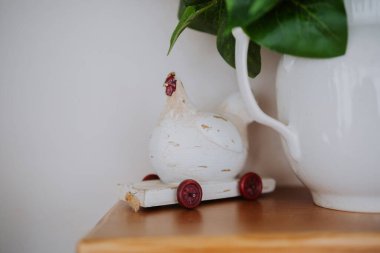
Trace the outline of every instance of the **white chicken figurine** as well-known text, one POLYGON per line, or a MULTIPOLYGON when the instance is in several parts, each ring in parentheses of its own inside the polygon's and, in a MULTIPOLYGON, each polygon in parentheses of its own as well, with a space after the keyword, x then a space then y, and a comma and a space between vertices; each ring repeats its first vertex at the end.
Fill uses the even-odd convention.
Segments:
POLYGON ((195 109, 187 96, 181 81, 177 79, 175 73, 171 72, 167 77, 164 85, 167 98, 166 104, 158 123, 153 132, 150 142, 150 160, 161 181, 165 183, 175 183, 187 179, 193 179, 199 182, 227 181, 236 177, 241 171, 247 155, 247 149, 246 140, 242 139, 240 132, 231 121, 220 115, 213 113, 202 112, 195 109))
POLYGON ((123 198, 135 211, 144 208, 174 204, 178 204, 185 208, 194 209, 203 201, 241 196, 249 200, 255 200, 263 193, 272 192, 275 188, 275 180, 268 178, 263 178, 252 172, 246 173, 239 178, 237 176, 242 170, 247 154, 247 142, 246 127, 250 119, 244 108, 240 95, 234 94, 227 98, 220 107, 223 116, 214 113, 200 112, 190 102, 181 83, 173 72, 167 76, 164 84, 167 101, 158 123, 153 132, 150 142, 150 160, 158 175, 150 174, 144 177, 143 181, 127 185, 126 193, 123 198))

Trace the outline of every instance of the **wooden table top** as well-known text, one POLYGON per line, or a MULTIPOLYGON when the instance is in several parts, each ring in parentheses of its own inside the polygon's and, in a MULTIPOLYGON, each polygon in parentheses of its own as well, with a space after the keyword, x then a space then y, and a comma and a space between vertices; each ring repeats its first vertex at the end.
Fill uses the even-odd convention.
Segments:
POLYGON ((90 233, 78 243, 78 253, 133 252, 227 252, 354 252, 380 252, 380 214, 369 214, 345 212, 326 209, 315 206, 308 191, 303 188, 279 188, 275 192, 262 196, 259 200, 252 202, 237 198, 204 202, 195 210, 187 210, 176 205, 143 209, 136 213, 131 210, 125 202, 119 201, 100 221, 90 233))

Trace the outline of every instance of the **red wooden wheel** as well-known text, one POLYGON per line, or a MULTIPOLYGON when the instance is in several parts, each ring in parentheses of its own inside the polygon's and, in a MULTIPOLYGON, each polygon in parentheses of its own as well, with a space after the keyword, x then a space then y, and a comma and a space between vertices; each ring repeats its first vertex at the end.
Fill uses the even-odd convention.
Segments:
POLYGON ((183 207, 190 209, 192 209, 196 207, 201 203, 202 197, 202 189, 198 182, 195 182, 197 181, 190 179, 188 179, 181 182, 177 189, 177 199, 179 204, 183 207))
POLYGON ((239 182, 239 188, 241 196, 242 196, 246 199, 250 200, 254 200, 258 198, 261 194, 262 190, 262 181, 260 176, 255 173, 251 172, 244 174, 241 178, 239 182))
POLYGON ((160 179, 158 175, 156 174, 149 174, 145 176, 142 180, 143 181, 155 180, 159 180, 160 179))

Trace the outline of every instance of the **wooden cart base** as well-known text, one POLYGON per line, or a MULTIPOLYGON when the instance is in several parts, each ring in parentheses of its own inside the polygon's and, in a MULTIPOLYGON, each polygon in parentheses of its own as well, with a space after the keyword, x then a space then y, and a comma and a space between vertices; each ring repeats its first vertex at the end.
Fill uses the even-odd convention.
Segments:
MULTIPOLYGON (((124 195, 124 200, 128 202, 131 207, 136 211, 141 207, 145 208, 150 207, 177 204, 177 188, 179 183, 166 184, 158 180, 149 180, 140 182, 127 186, 126 192, 124 195)), ((239 179, 233 179, 235 180, 224 182, 213 182, 201 183, 202 191, 203 192, 202 201, 220 199, 235 197, 240 196, 239 187, 239 179)), ((275 187, 275 180, 270 178, 262 178, 262 193, 268 193, 274 191, 275 187)))

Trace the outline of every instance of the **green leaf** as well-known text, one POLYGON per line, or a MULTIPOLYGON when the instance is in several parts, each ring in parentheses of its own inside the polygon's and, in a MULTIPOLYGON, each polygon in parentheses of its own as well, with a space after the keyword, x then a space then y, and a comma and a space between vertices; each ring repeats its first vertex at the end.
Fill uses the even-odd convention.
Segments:
POLYGON ((268 12, 278 4, 281 1, 279 0, 226 0, 226 4, 228 15, 228 26, 231 28, 239 26, 240 27, 244 27, 254 21, 258 19, 268 12))
POLYGON ((198 5, 205 4, 213 0, 183 0, 180 2, 184 3, 185 6, 189 6, 198 5))
POLYGON ((216 0, 210 2, 206 5, 201 7, 202 8, 197 8, 193 6, 189 6, 185 8, 183 13, 182 14, 178 24, 172 34, 170 41, 170 46, 167 54, 169 54, 179 36, 186 27, 198 16, 214 5, 216 4, 216 0))
MULTIPOLYGON (((222 6, 220 12, 220 25, 217 36, 217 48, 220 54, 225 61, 231 66, 235 68, 235 39, 232 34, 231 29, 228 28, 227 23, 227 14, 225 10, 224 6, 222 6)), ((259 74, 261 69, 261 65, 260 46, 250 40, 249 46, 247 63, 248 65, 248 72, 249 76, 253 78, 259 74)))
MULTIPOLYGON (((206 10, 205 10, 194 18, 188 26, 190 28, 198 31, 205 32, 211 34, 216 35, 217 33, 219 22, 219 7, 221 3, 221 0, 216 1, 212 1, 216 3, 211 6, 206 10)), ((187 6, 193 6, 199 8, 208 4, 210 0, 192 0, 187 1, 185 0, 181 0, 180 3, 178 13, 178 17, 180 20, 187 6)))
POLYGON ((347 35, 348 37, 346 15, 344 5, 342 0, 311 0, 307 1, 295 0, 282 1, 277 5, 268 13, 252 23, 244 29, 251 39, 260 45, 269 48, 278 52, 297 56, 317 58, 323 58, 339 56, 345 53, 347 45, 347 35))

